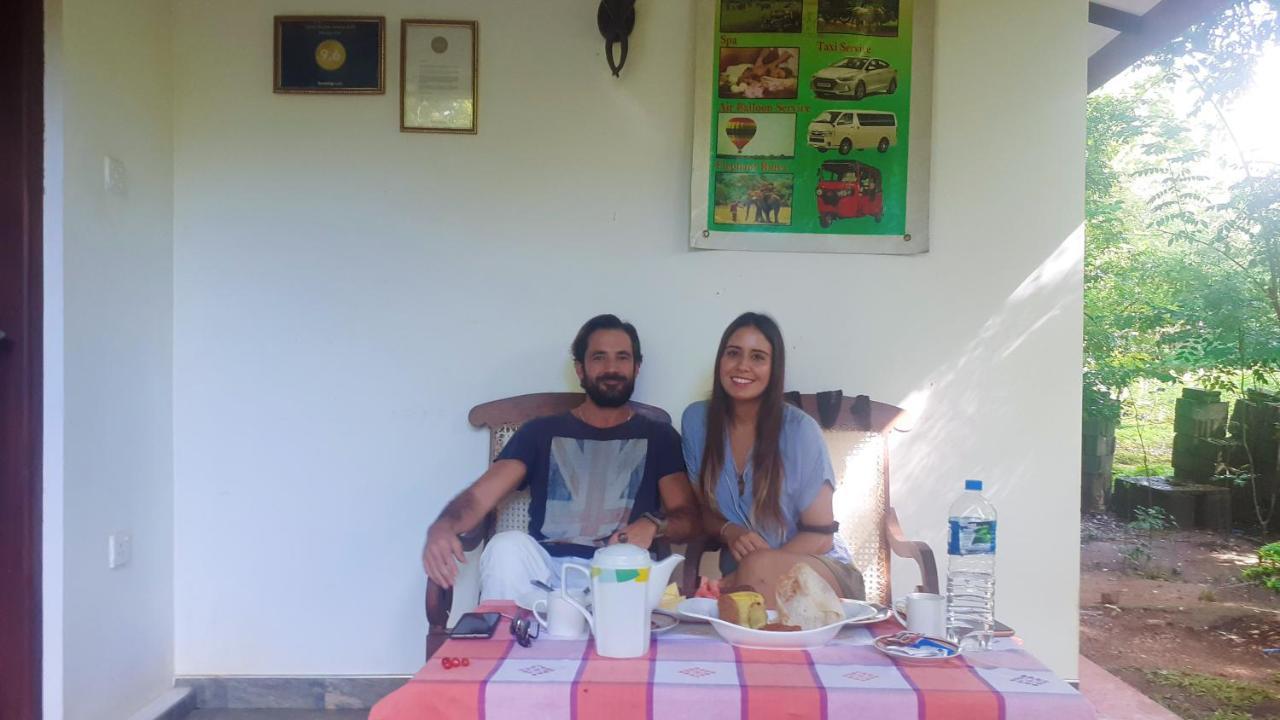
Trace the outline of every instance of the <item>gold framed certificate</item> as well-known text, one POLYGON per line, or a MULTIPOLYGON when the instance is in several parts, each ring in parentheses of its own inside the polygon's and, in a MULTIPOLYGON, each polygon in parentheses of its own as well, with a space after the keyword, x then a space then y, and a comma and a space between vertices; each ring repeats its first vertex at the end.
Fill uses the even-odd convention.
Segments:
POLYGON ((478 41, 478 25, 475 21, 407 20, 401 20, 401 64, 400 68, 401 114, 400 126, 402 132, 477 133, 478 41))
POLYGON ((274 20, 274 93, 344 94, 384 94, 384 50, 385 18, 378 16, 276 16, 274 20))

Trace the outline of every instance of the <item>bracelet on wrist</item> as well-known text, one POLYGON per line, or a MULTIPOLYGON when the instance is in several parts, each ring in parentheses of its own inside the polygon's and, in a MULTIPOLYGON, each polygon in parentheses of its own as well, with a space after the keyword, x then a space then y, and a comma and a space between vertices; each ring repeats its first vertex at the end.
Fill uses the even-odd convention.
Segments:
POLYGON ((797 524, 797 528, 798 532, 826 535, 832 535, 838 532, 839 528, 839 523, 834 521, 827 525, 813 526, 801 522, 797 524))

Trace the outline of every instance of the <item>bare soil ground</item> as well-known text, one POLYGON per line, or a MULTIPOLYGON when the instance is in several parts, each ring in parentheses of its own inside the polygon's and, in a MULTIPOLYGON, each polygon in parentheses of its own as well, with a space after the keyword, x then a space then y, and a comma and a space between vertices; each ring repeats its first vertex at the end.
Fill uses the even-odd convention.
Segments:
POLYGON ((1081 651, 1087 657, 1183 717, 1195 720, 1235 720, 1280 718, 1280 595, 1241 580, 1241 569, 1256 562, 1258 542, 1244 537, 1178 530, 1144 533, 1105 515, 1091 515, 1082 520, 1081 651))

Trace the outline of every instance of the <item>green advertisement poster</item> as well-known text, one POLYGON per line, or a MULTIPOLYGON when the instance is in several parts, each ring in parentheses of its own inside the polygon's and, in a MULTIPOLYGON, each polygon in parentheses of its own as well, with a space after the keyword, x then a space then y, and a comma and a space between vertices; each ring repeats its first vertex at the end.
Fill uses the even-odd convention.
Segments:
MULTIPOLYGON (((714 7, 714 42, 700 61, 711 64, 701 88, 709 91, 709 125, 696 131, 708 132, 705 217, 700 218, 704 237, 717 233, 759 233, 802 236, 908 236, 908 161, 910 156, 914 0, 708 0, 714 7)), ((857 252, 857 248, 823 248, 857 252)))

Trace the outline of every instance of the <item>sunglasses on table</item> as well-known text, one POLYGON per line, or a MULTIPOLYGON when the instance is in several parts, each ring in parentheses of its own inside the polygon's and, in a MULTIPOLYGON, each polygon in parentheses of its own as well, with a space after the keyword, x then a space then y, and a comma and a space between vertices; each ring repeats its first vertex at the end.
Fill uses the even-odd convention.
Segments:
POLYGON ((510 620, 509 631, 520 646, 527 648, 531 647, 533 640, 539 636, 539 624, 528 611, 522 611, 514 615, 502 615, 510 620))

